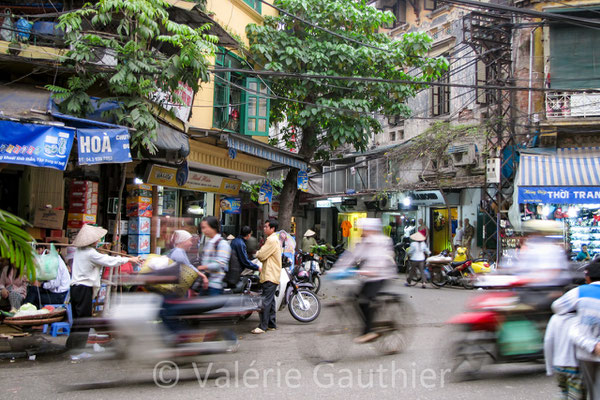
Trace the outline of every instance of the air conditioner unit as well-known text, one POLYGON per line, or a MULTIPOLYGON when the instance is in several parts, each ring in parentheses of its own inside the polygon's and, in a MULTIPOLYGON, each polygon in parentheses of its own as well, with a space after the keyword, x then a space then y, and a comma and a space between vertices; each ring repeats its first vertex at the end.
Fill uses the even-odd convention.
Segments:
POLYGON ((454 166, 468 166, 473 165, 477 163, 477 150, 475 144, 462 144, 458 145, 452 145, 448 148, 447 153, 451 156, 454 166))

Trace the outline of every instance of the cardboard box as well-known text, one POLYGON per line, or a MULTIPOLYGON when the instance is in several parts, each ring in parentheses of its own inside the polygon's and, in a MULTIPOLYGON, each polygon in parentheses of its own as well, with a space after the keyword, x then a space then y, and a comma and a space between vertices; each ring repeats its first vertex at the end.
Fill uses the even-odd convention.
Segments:
POLYGON ((45 241, 47 242, 45 243, 50 243, 54 242, 59 243, 69 244, 69 239, 70 238, 58 236, 60 237, 46 237, 45 241))
POLYGON ((98 192, 98 182, 88 181, 83 181, 78 180, 71 182, 70 189, 71 187, 71 191, 83 191, 98 192))
POLYGON ((80 192, 71 192, 69 198, 69 204, 78 203, 85 203, 88 205, 97 205, 98 203, 98 194, 96 193, 80 192))
POLYGON ((128 235, 128 254, 150 254, 150 235, 128 235))
POLYGON ((64 230, 50 230, 47 236, 54 237, 64 237, 64 230))
POLYGON ((93 214, 97 214, 98 210, 98 205, 96 204, 92 204, 91 201, 87 201, 89 202, 74 202, 70 204, 69 209, 69 213, 76 213, 93 214))
POLYGON ((146 203, 135 203, 133 204, 127 205, 126 211, 128 217, 152 217, 152 204, 146 203))
POLYGON ((126 203, 127 205, 136 204, 152 204, 152 197, 136 196, 138 197, 128 197, 126 203))
POLYGON ((59 230, 63 228, 63 223, 65 214, 65 210, 52 209, 40 207, 35 210, 34 217, 33 226, 40 228, 54 229, 59 230))
POLYGON ((96 214, 76 213, 69 213, 68 216, 67 228, 74 228, 78 229, 82 227, 85 223, 96 224, 96 214))
MULTIPOLYGON (((120 223, 120 234, 123 235, 127 235, 128 233, 128 228, 129 222, 126 220, 121 220, 120 223)), ((116 220, 109 220, 108 223, 108 234, 113 234, 116 220)))
POLYGON ((131 217, 129 219, 128 230, 128 234, 145 235, 151 233, 151 218, 147 217, 131 217))
POLYGON ((130 197, 138 197, 140 196, 145 197, 152 197, 152 186, 150 185, 142 184, 138 185, 130 184, 131 185, 127 185, 127 191, 130 197))
POLYGON ((46 229, 41 228, 27 227, 26 230, 34 239, 44 240, 45 238, 46 229))

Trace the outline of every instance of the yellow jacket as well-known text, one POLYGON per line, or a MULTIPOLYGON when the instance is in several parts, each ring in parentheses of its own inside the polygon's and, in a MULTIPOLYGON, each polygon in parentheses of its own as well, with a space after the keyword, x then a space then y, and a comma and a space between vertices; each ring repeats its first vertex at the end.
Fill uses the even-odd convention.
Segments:
POLYGON ((260 284, 268 281, 277 284, 279 284, 282 265, 282 249, 277 235, 273 232, 267 239, 264 245, 260 248, 256 254, 256 256, 262 263, 262 268, 260 274, 260 284))

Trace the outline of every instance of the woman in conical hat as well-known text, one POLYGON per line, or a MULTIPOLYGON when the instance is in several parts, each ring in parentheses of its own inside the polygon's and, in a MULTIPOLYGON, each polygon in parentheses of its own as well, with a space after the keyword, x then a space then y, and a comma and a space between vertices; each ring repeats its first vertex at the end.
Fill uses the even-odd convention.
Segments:
MULTIPOLYGON (((74 319, 92 317, 92 301, 95 291, 99 290, 102 267, 116 267, 129 262, 140 263, 139 257, 116 257, 99 253, 96 249, 96 245, 107 233, 106 229, 86 224, 80 230, 72 244, 77 248, 73 257, 72 277, 71 281, 70 298, 72 309, 72 315, 74 319)), ((77 331, 73 330, 67 341, 67 348, 81 348, 85 346, 89 329, 77 331)))

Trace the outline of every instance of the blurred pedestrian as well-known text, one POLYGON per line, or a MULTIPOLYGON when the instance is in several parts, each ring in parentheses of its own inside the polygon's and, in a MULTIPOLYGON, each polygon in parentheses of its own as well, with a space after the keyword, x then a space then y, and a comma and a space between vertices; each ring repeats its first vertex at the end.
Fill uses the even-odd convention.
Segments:
MULTIPOLYGON (((86 224, 79 231, 73 242, 73 246, 77 247, 74 255, 70 294, 70 300, 72 308, 72 316, 74 320, 92 316, 92 307, 93 297, 101 287, 101 272, 103 267, 116 267, 129 262, 140 263, 139 257, 115 257, 100 253, 95 249, 101 239, 107 234, 107 230, 86 224)), ((66 344, 67 348, 82 348, 86 346, 89 329, 80 330, 73 328, 66 344)))
POLYGON ((576 355, 583 377, 585 385, 591 399, 595 400, 600 399, 600 339, 599 335, 600 329, 600 260, 596 260, 585 266, 585 274, 586 284, 571 290, 552 303, 552 310, 557 314, 564 315, 576 311, 577 315, 575 325, 569 330, 570 336, 576 348, 576 355))
POLYGON ((382 220, 375 218, 361 218, 358 224, 364 238, 355 246, 354 250, 344 252, 336 263, 333 269, 349 269, 360 265, 358 272, 364 279, 357 298, 359 308, 363 317, 364 325, 362 335, 356 338, 355 342, 359 344, 370 342, 379 337, 379 333, 373 331, 373 321, 377 310, 373 308, 373 302, 388 280, 395 278, 396 274, 396 265, 394 259, 394 252, 392 239, 383 234, 382 220))
POLYGON ((409 237, 412 241, 408 250, 408 254, 410 263, 410 267, 409 277, 414 280, 417 281, 416 273, 417 269, 420 271, 421 275, 422 288, 426 288, 426 284, 427 278, 425 272, 425 260, 431 253, 425 242, 426 237, 419 232, 416 232, 409 237))
POLYGON ((475 228, 470 224, 470 220, 466 217, 464 220, 464 226, 463 241, 462 245, 467 249, 467 256, 472 259, 471 249, 472 241, 475 235, 475 228))
POLYGON ((268 330, 276 330, 276 304, 275 293, 279 284, 282 265, 282 248, 277 234, 278 224, 276 220, 271 219, 265 223, 263 231, 266 238, 265 244, 259 250, 256 255, 258 260, 262 262, 262 266, 260 269, 260 282, 262 285, 262 303, 263 309, 260 318, 260 325, 250 332, 254 334, 260 334, 264 333, 268 330))
POLYGON ((461 220, 459 220, 458 223, 458 227, 457 227, 453 241, 453 250, 454 256, 456 256, 457 248, 461 246, 462 246, 463 237, 464 235, 464 231, 463 224, 461 220))
POLYGON ((202 219, 201 224, 201 230, 203 235, 209 239, 204 246, 202 256, 202 264, 197 268, 202 272, 207 272, 209 281, 208 288, 208 295, 218 295, 223 293, 225 275, 228 269, 231 256, 231 249, 229 243, 220 235, 220 224, 217 218, 213 216, 207 216, 202 219))
POLYGON ((560 398, 567 400, 582 400, 586 398, 586 392, 582 382, 582 378, 577 360, 575 356, 575 348, 569 334, 570 330, 576 323, 576 313, 570 313, 562 315, 556 314, 552 316, 547 326, 544 341, 544 353, 546 365, 547 376, 555 375, 560 391, 560 398))

